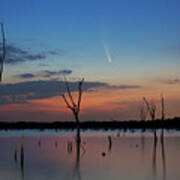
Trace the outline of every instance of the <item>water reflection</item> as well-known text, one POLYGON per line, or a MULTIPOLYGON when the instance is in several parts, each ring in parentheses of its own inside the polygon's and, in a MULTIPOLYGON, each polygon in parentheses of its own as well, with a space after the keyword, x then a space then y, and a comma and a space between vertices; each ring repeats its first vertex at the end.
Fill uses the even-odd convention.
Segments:
POLYGON ((108 137, 109 147, 108 145, 108 150, 111 151, 112 145, 112 139, 110 135, 108 137))
POLYGON ((58 142, 56 140, 55 142, 55 148, 59 147, 58 146, 58 142))
POLYGON ((39 138, 38 145, 40 149, 41 146, 41 140, 39 138))
POLYGON ((119 133, 118 131, 116 136, 119 137, 120 137, 120 131, 119 133))
MULTIPOLYGON (((160 145, 161 150, 162 166, 161 164, 162 170, 162 180, 166 180, 166 159, 165 152, 164 137, 164 130, 161 131, 160 139, 161 147, 160 145)), ((153 178, 156 179, 157 179, 157 170, 158 172, 157 165, 157 146, 158 138, 155 142, 154 140, 153 153, 152 163, 153 169, 153 178)))
POLYGON ((154 140, 153 145, 153 153, 152 164, 153 174, 152 172, 154 179, 156 179, 157 173, 157 168, 156 159, 157 145, 157 140, 158 139, 154 140))
POLYGON ((73 147, 73 143, 68 141, 67 144, 67 151, 70 155, 72 153, 73 147))
POLYGON ((142 133, 141 138, 141 143, 142 151, 144 154, 145 144, 145 140, 144 133, 142 133))
POLYGON ((20 161, 21 167, 21 174, 22 180, 24 180, 24 135, 22 136, 21 149, 20 161))
POLYGON ((146 180, 164 180, 168 179, 175 180, 180 179, 180 173, 178 169, 180 164, 179 149, 180 151, 180 135, 174 138, 170 138, 162 131, 156 142, 153 137, 153 136, 146 133, 142 133, 138 135, 132 134, 127 132, 125 135, 120 138, 116 136, 116 133, 88 135, 84 133, 81 135, 81 139, 79 138, 80 132, 76 132, 75 142, 72 135, 41 135, 41 141, 43 141, 43 148, 39 149, 37 143, 39 140, 39 136, 25 136, 23 135, 19 137, 0 137, 1 154, 0 155, 0 172, 3 180, 8 180, 12 179, 17 180, 21 179, 26 180, 37 179, 41 180, 46 179, 61 180, 88 180, 92 179, 96 180, 101 179, 107 180, 111 179, 116 180, 120 179, 139 180, 143 180, 146 176, 146 180), (58 152, 56 149, 56 143, 59 148, 58 152), (13 158, 13 164, 16 166, 12 166, 12 156, 13 158), (23 146, 25 142, 27 146, 23 146), (4 174, 8 171, 8 175, 4 174), (168 170, 167 167, 167 161, 168 163, 168 170))
POLYGON ((161 150, 162 158, 162 168, 163 174, 162 172, 163 176, 163 180, 166 180, 166 158, 165 153, 164 138, 164 131, 162 128, 161 137, 161 148, 162 152, 161 150))
POLYGON ((18 161, 17 153, 18 154, 17 146, 14 151, 14 160, 16 165, 18 161))
POLYGON ((80 165, 80 154, 81 142, 80 133, 80 129, 77 129, 76 140, 76 153, 75 164, 73 172, 73 178, 71 179, 76 179, 77 177, 77 180, 81 180, 81 176, 80 165))

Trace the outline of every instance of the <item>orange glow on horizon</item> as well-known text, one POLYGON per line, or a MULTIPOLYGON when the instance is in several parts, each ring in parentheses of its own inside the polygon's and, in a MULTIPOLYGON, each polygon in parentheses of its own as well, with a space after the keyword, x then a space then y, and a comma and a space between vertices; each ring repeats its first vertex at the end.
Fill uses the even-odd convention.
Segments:
MULTIPOLYGON (((100 88, 93 92, 84 92, 82 98, 81 110, 80 114, 81 116, 89 118, 93 116, 101 117, 101 115, 110 113, 112 115, 115 111, 118 117, 118 112, 120 117, 124 117, 122 115, 123 112, 127 117, 127 112, 130 116, 131 112, 136 112, 136 116, 138 115, 138 109, 139 101, 141 101, 144 95, 148 100, 154 99, 158 107, 158 115, 160 112, 160 94, 161 92, 159 87, 152 89, 147 88, 133 89, 121 89, 117 90, 100 88)), ((57 120, 63 118, 69 118, 73 119, 72 113, 67 107, 61 96, 56 96, 49 98, 44 99, 28 100, 28 104, 18 104, 2 105, 0 109, 1 115, 3 112, 5 117, 12 113, 11 112, 17 115, 22 113, 21 117, 26 116, 32 116, 36 119, 54 119, 55 116, 57 120), (36 112, 36 117, 32 114, 36 112), (25 114, 30 113, 27 115, 25 114)), ((179 112, 178 108, 180 100, 179 96, 180 88, 175 89, 172 85, 171 87, 165 90, 164 94, 166 105, 166 113, 167 117, 170 116, 179 116, 178 111, 179 112)), ((78 93, 73 93, 75 99, 78 93)), ((138 116, 133 118, 138 120, 138 116)))

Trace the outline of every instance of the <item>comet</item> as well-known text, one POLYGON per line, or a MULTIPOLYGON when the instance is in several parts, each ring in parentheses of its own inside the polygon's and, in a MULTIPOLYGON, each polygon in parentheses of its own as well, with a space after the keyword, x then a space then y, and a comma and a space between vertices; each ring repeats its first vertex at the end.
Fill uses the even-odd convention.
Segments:
POLYGON ((107 46, 105 45, 107 44, 104 44, 104 48, 107 59, 109 63, 112 63, 112 60, 111 55, 107 46))

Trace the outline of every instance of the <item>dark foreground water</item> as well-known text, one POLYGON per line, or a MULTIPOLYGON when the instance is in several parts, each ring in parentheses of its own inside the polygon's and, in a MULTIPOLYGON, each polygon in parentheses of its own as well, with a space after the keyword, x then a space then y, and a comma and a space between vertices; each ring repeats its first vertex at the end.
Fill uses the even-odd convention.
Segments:
POLYGON ((164 139, 160 138, 160 133, 159 131, 157 143, 154 143, 152 133, 137 133, 111 131, 105 132, 101 131, 93 132, 87 131, 81 133, 81 145, 77 145, 75 136, 76 132, 58 131, 45 131, 41 132, 35 131, 0 131, 0 179, 7 180, 19 180, 23 179, 28 180, 73 180, 77 179, 86 180, 153 180, 176 180, 180 179, 180 133, 176 132, 165 132, 164 139))

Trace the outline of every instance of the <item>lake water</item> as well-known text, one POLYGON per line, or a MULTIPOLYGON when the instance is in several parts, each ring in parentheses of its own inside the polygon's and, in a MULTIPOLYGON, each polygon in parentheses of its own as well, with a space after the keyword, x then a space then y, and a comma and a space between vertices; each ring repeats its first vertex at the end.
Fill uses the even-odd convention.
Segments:
POLYGON ((164 139, 160 138, 160 132, 158 132, 158 139, 157 143, 154 143, 153 136, 151 132, 142 133, 138 132, 102 131, 85 131, 81 132, 81 146, 76 141, 76 131, 41 131, 43 132, 26 130, 24 131, 0 131, 0 179, 7 180, 76 180, 74 179, 83 180, 157 180, 180 180, 180 133, 172 131, 170 132, 165 132, 164 139))

